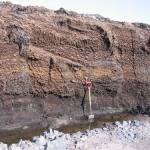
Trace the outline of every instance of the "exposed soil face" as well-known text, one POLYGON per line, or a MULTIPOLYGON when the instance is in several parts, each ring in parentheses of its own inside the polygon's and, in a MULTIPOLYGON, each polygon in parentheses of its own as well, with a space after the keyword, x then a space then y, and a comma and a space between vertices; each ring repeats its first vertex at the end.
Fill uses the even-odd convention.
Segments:
POLYGON ((7 3, 1 3, 0 8, 0 83, 0 129, 7 128, 12 129, 33 123, 43 123, 45 127, 47 124, 51 124, 52 120, 61 118, 65 118, 66 120, 78 118, 89 113, 89 107, 86 90, 82 85, 82 80, 86 76, 93 80, 92 97, 92 107, 95 114, 111 113, 122 112, 140 106, 140 112, 149 112, 150 96, 150 37, 150 33, 149 26, 140 26, 136 24, 123 23, 100 19, 95 20, 87 16, 81 15, 74 12, 69 12, 63 9, 56 11, 49 10, 45 8, 37 7, 24 7, 7 3))

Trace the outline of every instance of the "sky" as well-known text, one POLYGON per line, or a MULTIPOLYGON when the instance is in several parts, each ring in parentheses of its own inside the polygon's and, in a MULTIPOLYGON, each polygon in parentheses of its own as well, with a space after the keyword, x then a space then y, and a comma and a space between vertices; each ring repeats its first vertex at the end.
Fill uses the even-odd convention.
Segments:
POLYGON ((29 5, 33 5, 42 6, 46 7, 50 9, 56 10, 62 7, 68 10, 77 11, 75 12, 82 13, 99 14, 105 17, 107 17, 113 20, 121 21, 136 22, 141 22, 150 24, 150 0, 8 0, 11 2, 16 4, 29 5))

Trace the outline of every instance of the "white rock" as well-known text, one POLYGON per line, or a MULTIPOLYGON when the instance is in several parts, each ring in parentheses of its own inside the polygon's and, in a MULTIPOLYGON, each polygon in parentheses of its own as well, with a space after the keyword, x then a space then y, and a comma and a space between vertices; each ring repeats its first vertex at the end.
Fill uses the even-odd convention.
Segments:
POLYGON ((36 141, 35 143, 40 146, 42 146, 46 145, 47 142, 45 138, 43 137, 45 136, 40 136, 36 141))
POLYGON ((22 150, 21 147, 15 144, 12 144, 9 148, 9 150, 22 150))
POLYGON ((7 144, 0 143, 0 150, 8 150, 8 148, 7 144))
POLYGON ((123 127, 128 127, 128 122, 127 121, 123 121, 122 125, 123 123, 123 127))

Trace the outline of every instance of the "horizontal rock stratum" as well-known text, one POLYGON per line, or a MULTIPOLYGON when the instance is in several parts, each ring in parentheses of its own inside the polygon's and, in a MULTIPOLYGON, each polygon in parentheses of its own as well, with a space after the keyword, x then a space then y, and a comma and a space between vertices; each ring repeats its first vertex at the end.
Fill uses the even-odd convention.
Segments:
MULTIPOLYGON (((137 108, 141 111, 148 112, 150 107, 150 26, 142 23, 134 23, 118 22, 96 15, 85 15, 67 11, 62 8, 58 11, 54 11, 41 7, 34 7, 30 6, 26 7, 5 2, 0 4, 0 94, 0 129, 15 129, 23 126, 27 124, 38 123, 44 124, 45 120, 50 123, 58 118, 66 117, 71 118, 79 117, 89 113, 88 95, 82 84, 82 80, 86 77, 90 78, 93 82, 92 93, 92 107, 95 114, 112 113, 129 110, 137 108)), ((65 119, 61 121, 65 124, 65 119)))

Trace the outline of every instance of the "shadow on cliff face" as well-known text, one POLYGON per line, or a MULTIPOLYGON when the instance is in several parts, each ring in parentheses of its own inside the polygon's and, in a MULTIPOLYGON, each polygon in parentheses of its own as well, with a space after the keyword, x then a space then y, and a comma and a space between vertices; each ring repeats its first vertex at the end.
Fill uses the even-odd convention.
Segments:
POLYGON ((148 114, 150 118, 150 106, 143 107, 139 105, 135 106, 137 107, 131 109, 130 113, 136 115, 141 114, 145 115, 146 114, 147 115, 148 114))
POLYGON ((150 38, 149 37, 147 44, 149 48, 150 46, 150 38))
POLYGON ((18 45, 19 49, 20 56, 26 56, 28 51, 29 51, 30 36, 29 35, 27 32, 25 32, 23 28, 18 26, 14 24, 15 25, 11 25, 7 27, 7 32, 10 44, 12 42, 18 45))

